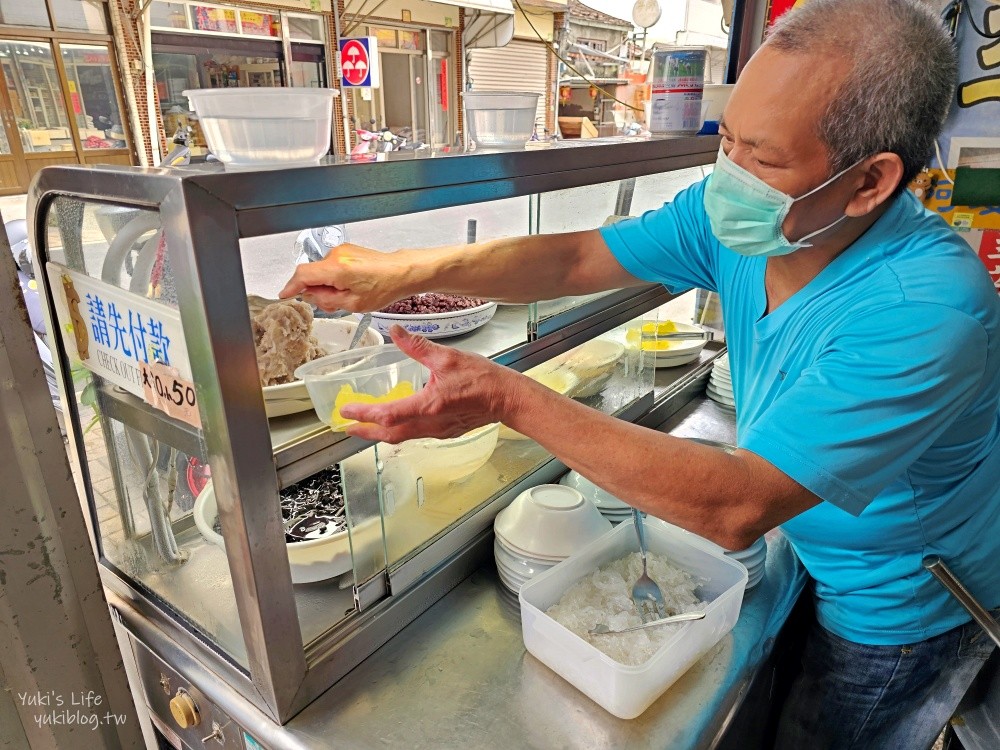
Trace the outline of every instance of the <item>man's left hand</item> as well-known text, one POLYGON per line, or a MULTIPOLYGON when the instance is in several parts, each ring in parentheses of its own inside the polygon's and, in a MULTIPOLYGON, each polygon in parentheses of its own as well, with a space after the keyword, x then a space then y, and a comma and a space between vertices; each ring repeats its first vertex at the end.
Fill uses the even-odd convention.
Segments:
POLYGON ((348 404, 341 409, 341 416, 359 422, 347 429, 348 434, 374 441, 394 443, 421 437, 450 438, 459 436, 484 425, 502 421, 516 390, 518 374, 481 356, 462 352, 433 343, 425 338, 408 333, 399 326, 394 326, 390 332, 393 342, 405 353, 429 369, 430 379, 424 388, 411 397, 385 404, 348 404))

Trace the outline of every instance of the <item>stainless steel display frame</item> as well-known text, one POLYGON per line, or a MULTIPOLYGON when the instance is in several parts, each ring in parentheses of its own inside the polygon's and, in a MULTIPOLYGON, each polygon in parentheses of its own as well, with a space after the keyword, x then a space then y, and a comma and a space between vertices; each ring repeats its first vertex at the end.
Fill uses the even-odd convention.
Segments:
MULTIPOLYGON (((287 484, 368 447, 366 442, 325 433, 312 442, 313 449, 287 469, 273 452, 267 422, 260 392, 240 260, 240 239, 331 224, 370 219, 609 182, 712 163, 718 150, 718 137, 695 137, 556 148, 545 151, 399 159, 377 164, 332 163, 319 167, 231 173, 217 168, 171 170, 118 167, 51 167, 39 172, 28 195, 33 240, 41 262, 45 263, 45 224, 52 201, 59 197, 157 210, 172 254, 181 317, 189 351, 212 354, 192 357, 193 376, 198 385, 209 461, 218 495, 233 498, 232 507, 220 509, 226 547, 249 664, 248 673, 102 559, 101 571, 105 585, 278 723, 284 723, 461 580, 477 563, 471 552, 496 513, 517 494, 517 484, 456 525, 429 548, 355 590, 362 616, 305 649, 300 632, 278 507, 273 500, 276 485, 287 484)), ((546 321, 545 331, 528 330, 525 343, 496 357, 498 362, 523 371, 660 305, 671 297, 661 286, 620 291, 546 321)), ((653 405, 651 396, 620 416, 634 421, 653 405)), ((534 475, 534 482, 555 476, 560 467, 551 461, 534 475)), ((64 401, 75 415, 76 404, 63 366, 64 401)), ((77 458, 83 454, 80 430, 71 429, 77 458)), ((55 329, 51 302, 47 322, 55 329)))

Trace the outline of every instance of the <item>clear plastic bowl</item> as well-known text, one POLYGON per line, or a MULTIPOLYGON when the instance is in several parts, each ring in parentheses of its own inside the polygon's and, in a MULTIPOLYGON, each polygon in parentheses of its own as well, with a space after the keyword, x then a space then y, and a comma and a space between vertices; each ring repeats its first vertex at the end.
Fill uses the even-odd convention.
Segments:
POLYGON ((728 633, 737 622, 748 577, 746 568, 729 558, 713 545, 665 524, 646 525, 646 540, 650 551, 663 556, 702 582, 696 594, 707 603, 705 619, 686 623, 643 664, 630 666, 617 662, 546 614, 547 609, 558 602, 570 587, 602 566, 638 550, 634 526, 625 523, 559 564, 527 581, 520 590, 523 641, 530 653, 613 715, 629 720, 640 715, 671 685, 728 633))
POLYGON ((295 372, 295 377, 304 381, 317 416, 337 432, 356 422, 339 417, 339 408, 349 403, 378 403, 402 399, 422 389, 428 378, 427 370, 419 363, 411 359, 393 344, 361 348, 316 359, 299 367, 295 372))
POLYGON ((467 118, 469 136, 479 147, 503 149, 522 149, 534 132, 537 105, 540 94, 528 92, 509 92, 505 91, 487 92, 468 91, 463 93, 467 118))
POLYGON ((423 479, 425 484, 442 485, 463 480, 475 473, 489 461, 497 445, 500 425, 496 423, 476 429, 456 438, 448 439, 423 438, 406 441, 396 448, 395 454, 410 465, 414 475, 423 479))
POLYGON ((225 89, 199 89, 183 91, 197 115, 210 151, 229 168, 250 168, 262 166, 290 166, 316 164, 330 150, 333 97, 338 93, 334 89, 312 88, 229 88, 225 89))

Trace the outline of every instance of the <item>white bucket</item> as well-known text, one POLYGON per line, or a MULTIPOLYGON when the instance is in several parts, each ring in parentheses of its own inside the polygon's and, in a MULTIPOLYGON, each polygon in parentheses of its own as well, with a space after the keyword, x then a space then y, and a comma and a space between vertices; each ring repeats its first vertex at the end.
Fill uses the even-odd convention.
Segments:
POLYGON ((682 135, 696 134, 702 126, 702 102, 706 53, 705 48, 687 48, 653 53, 650 105, 649 129, 653 134, 682 135))

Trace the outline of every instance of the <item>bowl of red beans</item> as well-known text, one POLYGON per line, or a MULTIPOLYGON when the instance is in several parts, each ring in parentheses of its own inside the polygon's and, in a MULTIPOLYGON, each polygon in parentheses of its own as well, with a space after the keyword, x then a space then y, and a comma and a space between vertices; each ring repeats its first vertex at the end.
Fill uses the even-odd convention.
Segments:
POLYGON ((398 324, 411 333, 422 335, 430 339, 458 336, 471 332, 487 324, 494 316, 497 306, 496 302, 464 296, 438 293, 424 293, 402 299, 372 314, 372 325, 381 333, 387 336, 391 327, 398 324))

